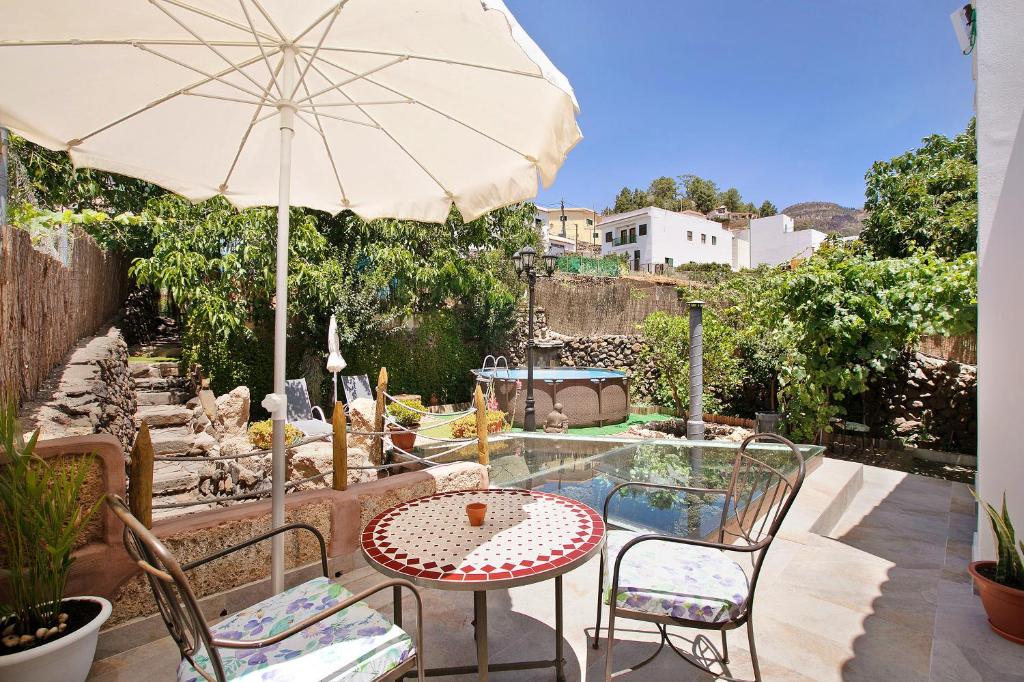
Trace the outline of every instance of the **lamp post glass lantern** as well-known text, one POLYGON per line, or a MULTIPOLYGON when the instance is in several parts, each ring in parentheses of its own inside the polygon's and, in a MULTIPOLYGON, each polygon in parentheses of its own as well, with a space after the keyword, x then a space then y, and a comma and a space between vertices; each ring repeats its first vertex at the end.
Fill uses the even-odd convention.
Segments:
POLYGON ((538 272, 536 259, 537 255, 536 250, 529 246, 525 246, 511 257, 518 276, 525 276, 528 286, 528 329, 527 352, 527 394, 525 403, 523 427, 524 431, 531 432, 536 430, 535 412, 533 390, 533 377, 534 361, 533 357, 534 341, 534 321, 535 285, 538 276, 551 277, 554 272, 558 256, 551 249, 542 256, 543 270, 538 272))

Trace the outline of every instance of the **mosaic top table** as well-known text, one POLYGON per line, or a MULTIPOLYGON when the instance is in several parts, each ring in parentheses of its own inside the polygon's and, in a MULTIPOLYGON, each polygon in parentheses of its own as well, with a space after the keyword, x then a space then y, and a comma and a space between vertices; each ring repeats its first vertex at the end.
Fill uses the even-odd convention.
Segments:
MULTIPOLYGON (((425 588, 473 591, 478 665, 427 670, 427 676, 478 673, 480 680, 488 680, 488 672, 554 667, 558 681, 564 680, 562 589, 561 575, 579 566, 599 552, 605 540, 605 529, 600 514, 583 503, 555 494, 513 489, 495 489, 441 493, 405 502, 383 512, 369 522, 361 534, 361 547, 370 564, 385 575, 405 579, 425 588), (555 659, 494 665, 488 662, 486 592, 548 580, 555 578, 556 651, 555 659), (471 501, 487 503, 486 521, 479 527, 470 527, 465 508, 471 501)), ((401 621, 400 600, 396 594, 396 621, 401 621)))

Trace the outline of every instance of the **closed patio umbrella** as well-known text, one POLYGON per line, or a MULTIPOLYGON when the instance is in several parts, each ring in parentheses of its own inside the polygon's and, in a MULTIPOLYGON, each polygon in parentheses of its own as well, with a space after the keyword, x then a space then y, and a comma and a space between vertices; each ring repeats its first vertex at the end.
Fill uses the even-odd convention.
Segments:
MULTIPOLYGON (((274 391, 264 402, 274 419, 273 525, 284 524, 285 353, 289 206, 296 205, 333 212, 349 209, 365 219, 384 217, 442 222, 453 203, 467 219, 535 194, 538 182, 550 184, 569 150, 582 138, 574 117, 578 108, 569 84, 518 24, 501 0, 109 0, 99 4, 76 0, 0 0, 0 125, 44 147, 67 151, 75 164, 142 178, 197 201, 220 195, 237 207, 278 205, 274 375, 274 391)), ((283 539, 274 539, 272 569, 275 592, 283 588, 283 539)))
POLYGON ((329 322, 328 335, 328 351, 327 370, 333 374, 333 398, 332 411, 337 403, 337 373, 341 371, 348 365, 340 353, 340 343, 337 331, 337 327, 336 316, 332 314, 329 322))

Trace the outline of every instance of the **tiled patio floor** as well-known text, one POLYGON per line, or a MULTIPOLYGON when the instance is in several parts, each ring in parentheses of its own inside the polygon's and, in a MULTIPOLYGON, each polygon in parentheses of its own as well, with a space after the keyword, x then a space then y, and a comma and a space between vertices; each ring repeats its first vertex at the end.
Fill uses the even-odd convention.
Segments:
MULTIPOLYGON (((965 485, 869 467, 864 468, 864 485, 827 537, 803 530, 806 507, 824 503, 812 490, 834 471, 828 461, 808 479, 808 488, 767 558, 755 604, 757 644, 765 680, 1024 680, 1024 648, 1003 640, 989 630, 978 601, 971 592, 966 573, 975 521, 972 500, 965 485)), ((549 657, 553 653, 553 586, 551 582, 489 594, 491 661, 549 657)), ((596 560, 565 577, 567 677, 571 680, 603 680, 605 643, 597 650, 591 649, 596 591, 596 560)), ((425 591, 428 666, 471 663, 473 651, 471 594, 425 591)), ((173 679, 178 657, 169 637, 95 663, 91 682, 160 682, 173 679)), ((626 680, 705 680, 669 651, 664 653, 645 669, 615 678, 626 680)), ((644 659, 654 648, 651 635, 621 632, 614 650, 617 670, 644 659)), ((729 636, 732 675, 749 679, 751 672, 743 630, 729 636)), ((552 680, 552 671, 491 674, 495 681, 552 680)), ((346 581, 355 592, 381 579, 369 568, 352 572, 346 581)), ((644 624, 619 620, 619 627, 648 627, 644 624)))

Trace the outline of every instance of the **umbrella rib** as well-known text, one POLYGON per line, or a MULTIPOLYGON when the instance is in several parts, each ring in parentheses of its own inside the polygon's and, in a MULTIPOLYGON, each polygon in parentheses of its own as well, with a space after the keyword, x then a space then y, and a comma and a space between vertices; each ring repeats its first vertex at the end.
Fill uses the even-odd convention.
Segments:
POLYGON ((244 0, 239 0, 239 4, 241 8, 263 58, 264 62, 271 77, 273 85, 276 89, 279 95, 283 96, 282 88, 277 82, 275 69, 271 66, 270 62, 248 10, 245 5, 244 0))
MULTIPOLYGON (((392 141, 397 146, 429 177, 434 181, 450 200, 454 201, 454 194, 432 173, 399 141, 383 126, 371 115, 367 112, 360 105, 355 105, 360 112, 376 125, 376 127, 392 141)), ((329 83, 331 79, 325 74, 314 64, 311 68, 329 83)), ((355 101, 341 89, 342 85, 337 85, 337 92, 350 101, 355 101)), ((305 51, 300 51, 305 57, 305 51)), ((341 70, 349 71, 346 68, 341 70)))
POLYGON ((304 110, 312 108, 362 106, 402 104, 410 104, 415 103, 415 100, 407 99, 401 99, 399 100, 385 100, 358 102, 354 101, 346 102, 319 103, 311 104, 304 104, 296 107, 300 110, 304 110))
MULTIPOLYGON (((537 164, 537 159, 530 155, 523 152, 479 129, 429 104, 411 97, 403 92, 372 79, 364 76, 363 80, 391 92, 400 97, 405 97, 412 100, 417 104, 475 133, 521 156, 532 163, 537 164)), ((349 69, 332 62, 321 56, 319 60, 347 73, 354 73, 349 69)))
MULTIPOLYGON (((22 40, 0 41, 0 47, 58 46, 135 46, 140 45, 185 46, 199 47, 204 45, 200 40, 168 39, 66 39, 64 40, 48 40, 26 41, 22 40)), ((256 47, 255 43, 247 41, 210 40, 209 44, 222 47, 256 47)))
MULTIPOLYGON (((327 140, 319 115, 314 104, 312 111, 317 123, 317 128, 337 183, 342 199, 342 204, 348 206, 349 202, 342 182, 340 178, 340 174, 332 152, 327 140)), ((304 90, 308 96, 309 93, 308 85, 303 78, 301 82, 304 90)), ((306 120, 297 112, 296 114, 302 120, 306 120)), ((311 59, 309 63, 313 63, 311 59)))
MULTIPOLYGON (((203 70, 140 44, 135 46, 140 50, 161 58, 206 77, 207 79, 184 89, 191 89, 215 80, 223 84, 236 89, 257 99, 262 96, 251 90, 222 78, 230 73, 235 72, 258 61, 261 57, 253 57, 237 65, 233 64, 228 68, 215 75, 210 74, 203 70)), ((271 51, 270 56, 276 54, 279 50, 271 51)), ((257 87, 262 88, 257 82, 257 87)))
MULTIPOLYGON (((194 13, 204 17, 218 22, 246 33, 255 32, 253 28, 251 32, 249 27, 221 16, 177 0, 161 0, 164 2, 194 13)), ((261 35, 270 42, 275 42, 274 37, 264 33, 261 35)), ((156 0, 149 0, 151 4, 156 5, 156 0)))
MULTIPOLYGON (((416 53, 402 53, 394 51, 364 49, 366 48, 353 48, 337 46, 325 46, 322 50, 330 52, 348 52, 358 54, 368 54, 384 56, 405 56, 410 59, 437 62, 453 65, 461 66, 544 80, 543 73, 536 73, 503 67, 416 53)), ((308 49, 312 47, 308 45, 296 45, 301 49, 308 49)))
MULTIPOLYGON (((406 60, 404 56, 399 56, 393 60, 368 70, 362 73, 357 73, 350 70, 339 67, 338 68, 352 74, 352 77, 340 83, 334 84, 320 91, 295 102, 296 105, 300 105, 322 95, 342 87, 360 79, 365 79, 369 76, 406 60)), ((308 56, 304 50, 299 50, 308 58, 308 63, 312 64, 312 59, 308 56)), ((328 82, 332 81, 316 68, 318 73, 326 78, 328 82)), ((326 63, 331 64, 321 57, 318 58, 326 63)))
MULTIPOLYGON (((187 89, 186 89, 181 92, 182 95, 237 103, 252 105, 262 104, 262 101, 251 100, 234 97, 193 92, 187 89)), ((265 96, 263 100, 265 102, 265 96)))
MULTIPOLYGON (((327 36, 334 24, 341 11, 343 6, 347 0, 344 0, 336 5, 334 9, 329 21, 322 34, 311 57, 307 61, 298 77, 297 81, 292 91, 288 96, 288 100, 294 100, 295 96, 299 89, 301 83, 303 83, 310 67, 320 50, 327 36)), ((324 17, 320 17, 306 32, 310 30, 320 22, 324 17)))
MULTIPOLYGON (((315 20, 292 41, 292 43, 296 43, 304 37, 317 25, 333 13, 335 13, 335 17, 331 19, 332 25, 336 17, 336 16, 348 2, 350 0, 340 0, 335 6, 334 8, 328 10, 315 20)), ((329 25, 325 32, 325 36, 330 29, 329 25)))
POLYGON ((256 107, 246 130, 241 139, 235 155, 229 168, 219 189, 221 193, 226 192, 228 183, 236 167, 237 163, 251 133, 264 106, 272 85, 276 84, 276 77, 283 65, 283 59, 278 65, 276 69, 271 72, 271 80, 264 91, 263 97, 256 107))
POLYGON ((262 88, 261 84, 248 74, 234 64, 235 63, 214 46, 209 43, 190 27, 159 3, 162 2, 174 2, 174 0, 150 0, 151 4, 159 9, 182 28, 189 33, 229 65, 242 76, 251 82, 258 88, 262 88))
POLYGON ((289 42, 283 31, 279 28, 270 15, 262 5, 259 0, 252 0, 253 5, 257 8, 276 33, 281 41, 285 43, 289 42))
MULTIPOLYGON (((206 74, 200 71, 206 78, 186 87, 157 99, 141 108, 99 128, 94 130, 83 136, 69 141, 68 147, 76 146, 88 139, 161 104, 183 94, 187 91, 215 80, 221 81, 219 77, 231 72, 233 69, 226 69, 219 74, 215 75, 206 74)), ((167 58, 159 53, 140 47, 145 51, 155 55, 167 58)), ((248 63, 242 62, 243 66, 253 63, 260 58, 254 57, 248 63)), ((187 67, 193 70, 199 71, 191 67, 187 67)), ((231 86, 227 81, 222 81, 231 86)))

